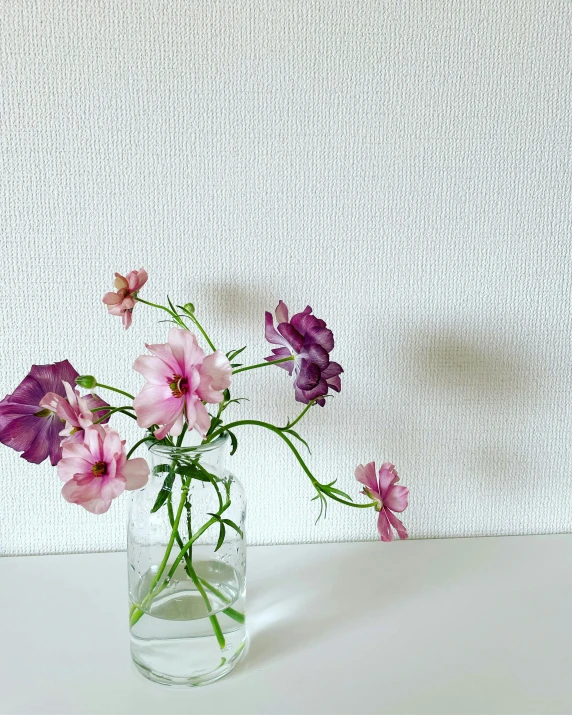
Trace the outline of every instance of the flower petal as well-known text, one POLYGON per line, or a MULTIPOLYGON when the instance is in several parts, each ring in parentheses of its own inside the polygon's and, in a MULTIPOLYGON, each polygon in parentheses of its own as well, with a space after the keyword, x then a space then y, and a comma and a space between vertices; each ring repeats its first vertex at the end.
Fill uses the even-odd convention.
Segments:
POLYGON ((385 506, 395 512, 402 512, 408 507, 408 501, 409 489, 406 487, 398 485, 393 485, 388 490, 383 501, 385 506))
POLYGON ((300 369, 296 381, 296 386, 305 391, 312 390, 319 384, 321 376, 320 368, 315 364, 303 358, 300 362, 300 369))
POLYGON ((327 379, 337 376, 344 372, 340 364, 331 360, 328 365, 322 372, 322 376, 327 379))
POLYGON ((328 353, 332 351, 334 347, 334 337, 332 331, 325 327, 312 326, 306 333, 306 340, 316 343, 326 350, 328 353))
POLYGON ((275 312, 277 323, 283 323, 288 322, 288 309, 284 302, 280 300, 276 309, 275 312))
POLYGON ((364 466, 360 464, 356 467, 355 474, 356 479, 371 491, 377 493, 378 486, 377 482, 374 462, 370 462, 364 466))
POLYGON ((100 497, 105 501, 111 500, 121 495, 126 487, 125 479, 120 477, 112 478, 107 478, 102 478, 102 483, 100 491, 100 497))
POLYGON ((212 354, 205 357, 202 364, 199 369, 200 377, 200 383, 196 394, 203 400, 210 403, 217 403, 221 402, 223 398, 222 391, 226 389, 230 386, 232 377, 232 368, 228 359, 225 354, 217 350, 212 354))
POLYGON ((173 376, 174 372, 171 366, 158 357, 151 355, 138 356, 133 365, 133 369, 141 374, 147 382, 151 384, 164 386, 169 383, 173 376))
POLYGON ((402 522, 388 509, 386 509, 387 514, 387 518, 392 526, 394 527, 397 532, 400 539, 408 539, 408 533, 402 522))
POLYGON ((133 490, 141 488, 147 483, 150 471, 147 461, 142 458, 134 458, 127 460, 121 469, 121 476, 125 478, 126 482, 125 487, 128 490, 133 490))
POLYGON ((390 542, 394 540, 394 535, 389 522, 388 518, 388 514, 386 513, 386 509, 382 508, 378 516, 378 531, 380 535, 381 540, 385 542, 390 542))
POLYGON ((62 481, 67 482, 73 479, 76 474, 86 474, 90 472, 93 465, 93 463, 78 457, 64 457, 58 462, 57 467, 58 476, 62 481))
POLYGON ((277 327, 279 332, 287 341, 296 353, 298 353, 302 350, 304 343, 304 337, 289 323, 280 323, 277 327))
POLYGON ((393 464, 387 462, 382 465, 379 470, 379 488, 378 490, 384 502, 390 486, 399 480, 397 473, 393 464))
POLYGON ((268 342, 272 344, 277 344, 283 346, 288 347, 288 343, 276 330, 273 323, 272 314, 266 310, 265 315, 265 337, 268 342))
POLYGON ((134 407, 137 417, 137 422, 140 427, 149 427, 154 424, 162 425, 176 419, 177 415, 182 412, 184 404, 182 399, 174 397, 173 393, 168 385, 155 385, 147 384, 135 398, 134 403, 134 407))

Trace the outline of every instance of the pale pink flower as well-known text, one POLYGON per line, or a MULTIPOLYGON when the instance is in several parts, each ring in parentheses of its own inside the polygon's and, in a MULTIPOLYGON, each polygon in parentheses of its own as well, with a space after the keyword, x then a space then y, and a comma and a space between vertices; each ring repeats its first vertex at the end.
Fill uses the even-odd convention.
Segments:
POLYGON ((185 417, 190 429, 196 429, 204 439, 210 425, 210 417, 203 402, 216 404, 223 400, 223 392, 231 383, 232 368, 227 357, 218 350, 206 357, 192 332, 174 327, 169 331, 167 344, 145 345, 152 354, 138 357, 133 366, 147 381, 142 390, 135 398, 134 405, 139 426, 148 427, 155 425, 164 425, 154 433, 157 439, 163 439, 169 431, 175 437, 181 433, 185 417))
POLYGON ((107 306, 108 312, 112 315, 121 316, 123 324, 126 329, 130 327, 132 320, 132 313, 135 303, 135 299, 138 292, 147 281, 148 277, 147 273, 142 267, 139 271, 133 270, 125 276, 115 273, 115 278, 114 285, 118 292, 109 292, 104 295, 103 301, 107 306))
MULTIPOLYGON (((78 442, 83 442, 83 431, 99 419, 103 418, 106 414, 106 410, 92 412, 92 408, 109 405, 100 398, 90 395, 81 397, 78 390, 74 390, 68 382, 62 380, 66 394, 66 398, 56 393, 47 393, 41 401, 40 406, 55 412, 58 417, 65 422, 65 428, 59 432, 60 437, 67 438, 73 437, 78 442)), ((102 422, 108 421, 110 416, 106 416, 102 422)))
POLYGON ((378 530, 382 541, 392 541, 394 537, 391 526, 395 529, 400 539, 408 539, 408 534, 402 522, 397 518, 393 512, 402 512, 407 508, 409 492, 408 488, 395 484, 400 479, 393 464, 384 463, 376 476, 375 462, 370 462, 364 466, 359 464, 355 471, 356 479, 366 487, 362 493, 376 502, 375 510, 379 512, 378 523, 378 530))
POLYGON ((118 433, 107 426, 93 425, 84 430, 82 444, 68 439, 62 445, 63 456, 57 466, 59 476, 65 483, 62 489, 62 495, 68 502, 78 504, 92 513, 101 514, 108 510, 112 500, 120 495, 125 489, 132 490, 140 488, 148 482, 149 469, 146 460, 141 458, 126 459, 125 442, 121 440, 118 433))

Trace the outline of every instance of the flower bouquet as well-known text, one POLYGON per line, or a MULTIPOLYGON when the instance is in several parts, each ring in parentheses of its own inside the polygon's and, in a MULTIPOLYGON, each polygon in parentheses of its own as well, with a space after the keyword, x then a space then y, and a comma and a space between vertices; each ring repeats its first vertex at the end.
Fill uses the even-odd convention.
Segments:
POLYGON ((103 514, 124 490, 132 491, 128 529, 129 618, 132 656, 137 668, 150 679, 166 684, 197 685, 214 681, 230 671, 245 652, 245 494, 238 480, 223 467, 224 455, 237 451, 237 431, 249 425, 265 430, 285 444, 314 489, 321 518, 330 500, 352 508, 376 510, 380 539, 407 538, 407 531, 395 514, 407 508, 408 489, 397 484, 398 476, 392 464, 386 463, 376 472, 374 463, 357 466, 355 474, 368 501, 358 503, 336 486, 336 481, 320 482, 310 469, 301 453, 309 446, 297 430, 304 416, 315 406, 323 407, 330 401, 331 391, 340 392, 342 367, 330 359, 335 344, 332 330, 308 308, 291 316, 281 300, 273 315, 265 313, 265 338, 273 346, 270 355, 252 365, 239 362, 246 347, 223 352, 215 347, 191 303, 159 305, 139 297, 148 278, 144 269, 115 277, 115 290, 102 297, 110 314, 121 317, 125 329, 131 326, 133 311, 138 303, 160 310, 171 324, 165 344, 146 345, 149 353, 136 358, 133 367, 146 380, 136 397, 86 374, 80 375, 67 360, 50 365, 34 365, 19 386, 0 402, 0 441, 37 465, 48 458, 63 482, 62 497, 94 514, 103 514), (296 400, 304 406, 296 418, 282 426, 255 419, 226 420, 226 410, 245 398, 230 396, 242 372, 276 366, 286 372, 296 400), (145 433, 128 451, 114 424, 119 417, 135 420, 145 433), (132 456, 142 446, 148 447, 148 459, 132 456), (115 397, 113 406, 101 397, 101 393, 115 397))

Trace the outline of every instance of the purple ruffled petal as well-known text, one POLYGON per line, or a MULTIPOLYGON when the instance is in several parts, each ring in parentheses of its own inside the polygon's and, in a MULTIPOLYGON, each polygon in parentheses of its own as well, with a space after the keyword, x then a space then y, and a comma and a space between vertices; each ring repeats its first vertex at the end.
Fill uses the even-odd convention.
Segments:
POLYGON ((316 364, 322 372, 329 364, 329 354, 324 348, 317 344, 311 344, 300 354, 309 361, 316 364))
POLYGON ((52 364, 44 365, 33 365, 30 372, 30 376, 36 379, 42 388, 45 394, 49 392, 53 392, 65 397, 65 392, 62 381, 65 381, 73 385, 79 374, 67 360, 52 364))
MULTIPOLYGON (((341 380, 339 376, 333 376, 335 377, 328 378, 326 381, 330 388, 334 389, 337 393, 341 391, 341 380)), ((322 375, 323 377, 323 372, 322 375)))
POLYGON ((284 346, 289 346, 287 342, 277 331, 274 326, 272 316, 270 312, 266 311, 265 314, 265 337, 268 342, 272 344, 276 344, 284 346))
POLYGON ((288 322, 288 308, 281 299, 275 311, 277 323, 288 322))
POLYGON ((313 326, 306 332, 306 341, 310 340, 314 343, 316 343, 326 350, 328 353, 332 351, 334 347, 334 337, 332 331, 325 327, 317 326, 313 326))
POLYGON ((337 376, 344 372, 340 364, 332 361, 328 365, 322 372, 322 376, 327 379, 332 377, 337 376))
POLYGON ((304 359, 300 362, 300 369, 296 381, 296 385, 301 389, 305 391, 311 390, 319 384, 321 376, 320 368, 316 364, 304 359))
POLYGON ((301 351, 304 344, 304 338, 290 323, 281 323, 277 326, 280 333, 292 347, 297 354, 301 351))

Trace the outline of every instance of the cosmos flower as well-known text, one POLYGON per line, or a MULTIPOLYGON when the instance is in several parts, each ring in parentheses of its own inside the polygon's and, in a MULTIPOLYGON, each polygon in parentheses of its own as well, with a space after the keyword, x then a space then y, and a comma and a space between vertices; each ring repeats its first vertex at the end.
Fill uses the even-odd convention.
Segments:
POLYGON ((125 329, 129 328, 132 322, 132 314, 135 303, 135 299, 139 290, 144 286, 148 279, 147 273, 142 267, 139 271, 133 270, 125 276, 115 273, 115 278, 114 285, 118 292, 108 292, 103 296, 103 301, 107 306, 109 314, 122 317, 122 321, 125 329))
POLYGON ((57 466, 59 476, 65 483, 62 489, 62 495, 68 502, 78 504, 91 513, 102 514, 108 510, 113 499, 119 496, 125 489, 132 490, 140 488, 148 482, 149 468, 145 459, 141 458, 126 459, 125 442, 121 440, 119 434, 107 426, 101 425, 91 425, 84 430, 82 443, 66 439, 62 446, 63 456, 57 466))
POLYGON ((169 431, 174 437, 181 433, 185 418, 190 429, 196 429, 204 439, 210 425, 210 417, 203 402, 216 404, 223 400, 223 392, 231 383, 232 369, 228 359, 222 352, 217 351, 206 357, 192 332, 174 327, 169 331, 167 344, 147 345, 152 355, 139 356, 134 364, 134 369, 148 381, 133 402, 140 427, 163 425, 154 434, 157 439, 163 439, 169 431))
POLYGON ((403 512, 408 506, 409 488, 395 484, 400 479, 394 467, 391 463, 384 463, 376 476, 375 462, 371 462, 366 465, 358 465, 355 471, 356 479, 365 486, 362 493, 376 502, 375 510, 379 512, 378 521, 378 530, 382 541, 392 541, 394 537, 391 526, 395 529, 400 539, 408 539, 408 534, 402 522, 395 516, 394 512, 403 512))
POLYGON ((275 329, 271 313, 265 312, 265 336, 269 343, 281 346, 272 350, 273 355, 264 359, 270 363, 290 356, 294 359, 277 364, 286 370, 292 378, 296 400, 306 404, 313 400, 322 407, 325 403, 325 398, 330 388, 338 392, 341 390, 340 374, 344 371, 337 362, 330 361, 330 353, 335 345, 332 331, 328 329, 325 322, 313 315, 311 307, 307 306, 303 312, 295 314, 289 321, 287 306, 280 300, 275 312, 277 324, 275 329))

